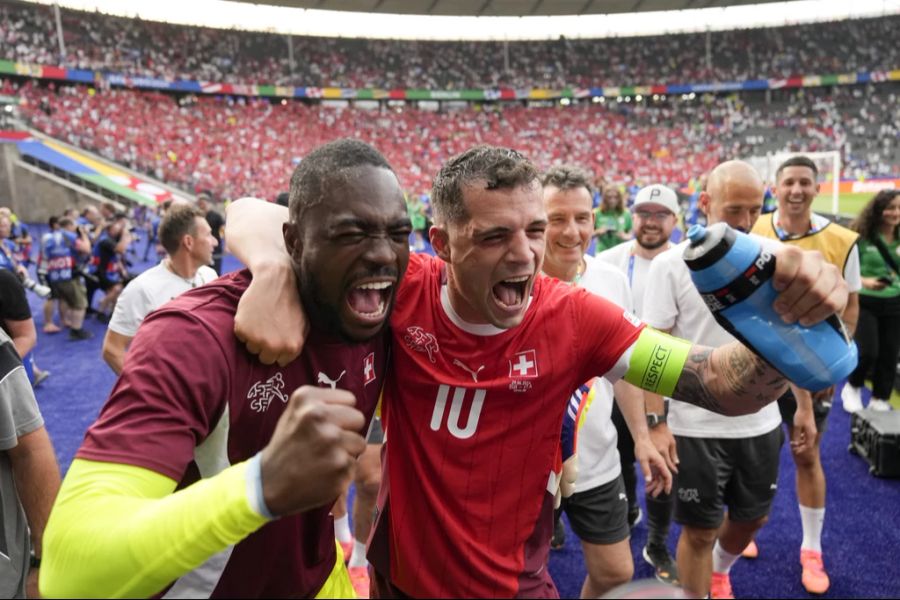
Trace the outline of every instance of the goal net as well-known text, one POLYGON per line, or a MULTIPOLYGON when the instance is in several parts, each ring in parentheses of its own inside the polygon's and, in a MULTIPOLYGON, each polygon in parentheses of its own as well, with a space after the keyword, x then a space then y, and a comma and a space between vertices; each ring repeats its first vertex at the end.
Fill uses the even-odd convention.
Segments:
POLYGON ((821 186, 821 191, 825 193, 830 192, 831 198, 831 212, 837 215, 839 207, 839 200, 840 176, 842 168, 840 153, 836 151, 828 152, 774 152, 761 156, 753 156, 746 159, 760 174, 768 185, 774 185, 776 172, 778 168, 783 162, 792 157, 801 155, 810 158, 816 165, 818 169, 818 181, 821 186))

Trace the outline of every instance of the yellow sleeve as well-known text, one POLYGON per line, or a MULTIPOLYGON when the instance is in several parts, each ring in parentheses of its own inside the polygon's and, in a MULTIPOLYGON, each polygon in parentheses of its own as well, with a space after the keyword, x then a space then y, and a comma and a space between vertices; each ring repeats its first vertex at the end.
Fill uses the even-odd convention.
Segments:
POLYGON ((214 554, 238 542, 267 522, 253 507, 249 498, 252 492, 247 481, 248 461, 229 467, 217 475, 175 492, 176 481, 150 470, 130 465, 76 459, 71 465, 51 514, 44 534, 39 586, 42 597, 147 597, 158 593, 177 578, 197 567, 214 554))

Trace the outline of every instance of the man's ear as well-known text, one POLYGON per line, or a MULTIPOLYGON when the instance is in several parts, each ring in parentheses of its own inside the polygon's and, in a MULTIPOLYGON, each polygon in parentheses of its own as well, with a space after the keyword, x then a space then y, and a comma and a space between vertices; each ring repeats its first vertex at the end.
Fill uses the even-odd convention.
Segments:
POLYGON ((299 262, 302 252, 302 241, 298 231, 298 227, 289 221, 282 224, 284 242, 287 252, 294 262, 299 262))
POLYGON ((429 240, 437 256, 444 261, 448 263, 450 262, 450 253, 449 234, 445 228, 434 225, 429 230, 429 240))
POLYGON ((185 234, 182 238, 181 245, 189 254, 192 250, 195 242, 195 238, 189 234, 185 234))
POLYGON ((707 191, 702 191, 699 197, 698 204, 701 211, 705 216, 709 217, 709 214, 711 198, 707 191))

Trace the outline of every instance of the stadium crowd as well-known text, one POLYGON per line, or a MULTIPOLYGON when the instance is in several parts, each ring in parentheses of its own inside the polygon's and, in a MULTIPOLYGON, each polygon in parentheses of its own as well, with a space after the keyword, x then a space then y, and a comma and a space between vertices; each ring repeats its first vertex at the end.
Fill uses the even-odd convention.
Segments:
POLYGON ((900 23, 898 16, 758 29, 621 38, 501 42, 458 42, 292 37, 294 64, 290 64, 287 36, 268 33, 221 30, 164 24, 61 8, 66 56, 59 56, 55 20, 50 6, 6 2, 0 9, 0 58, 31 64, 54 65, 168 79, 185 79, 226 83, 259 83, 322 87, 455 89, 509 87, 589 87, 785 78, 798 75, 888 71, 900 64, 900 51, 892 38, 900 23))
POLYGON ((380 147, 397 170, 402 183, 410 193, 428 193, 433 174, 445 158, 472 145, 488 141, 522 149, 542 167, 574 160, 615 183, 638 184, 656 181, 680 186, 728 156, 753 156, 781 150, 844 150, 845 176, 898 176, 898 108, 895 84, 882 84, 880 94, 845 88, 777 92, 769 105, 749 95, 705 96, 689 102, 671 98, 666 101, 583 103, 573 106, 526 107, 519 104, 492 104, 438 112, 406 106, 373 110, 295 102, 273 103, 265 99, 202 96, 178 99, 161 93, 62 86, 57 90, 26 81, 17 92, 8 82, 5 89, 25 99, 21 111, 35 129, 189 190, 209 189, 222 199, 251 195, 272 200, 285 189, 290 170, 302 156, 328 139, 353 136, 380 147))
MULTIPOLYGON (((669 241, 683 209, 672 189, 703 173, 710 177, 695 199, 711 225, 721 221, 742 230, 771 228, 771 237, 809 249, 803 240, 811 238, 838 248, 831 273, 842 273, 854 303, 856 293, 883 292, 894 308, 900 295, 896 266, 875 256, 875 248, 861 267, 856 245, 857 234, 843 229, 810 212, 823 176, 809 159, 793 159, 780 165, 774 189, 779 212, 760 217, 765 184, 751 166, 731 159, 781 150, 840 150, 844 158, 844 177, 900 176, 897 83, 676 98, 630 98, 576 101, 570 107, 551 102, 527 106, 523 103, 442 106, 438 111, 421 106, 381 103, 374 109, 348 103, 273 101, 266 98, 173 95, 154 92, 52 84, 20 79, 2 81, 0 92, 22 98, 18 115, 42 132, 187 189, 205 191, 197 207, 182 205, 159 207, 157 213, 137 209, 128 217, 111 203, 50 218, 50 233, 32 238, 9 210, 0 213, 0 273, 28 282, 28 260, 34 258, 36 276, 50 294, 44 306, 43 332, 60 332, 54 321, 57 305, 70 340, 83 341, 93 336, 82 326, 87 312, 109 324, 102 355, 116 373, 125 373, 72 467, 55 514, 55 525, 41 583, 46 594, 74 595, 84 580, 93 592, 120 585, 127 576, 136 587, 120 587, 129 595, 151 595, 178 578, 174 592, 192 591, 190 569, 174 561, 155 562, 138 558, 160 553, 152 543, 165 538, 184 545, 164 544, 197 564, 211 558, 209 548, 200 548, 212 526, 225 517, 244 522, 227 534, 236 556, 222 564, 221 594, 241 596, 279 596, 283 588, 266 588, 270 580, 278 584, 313 573, 303 584, 311 591, 350 595, 347 589, 329 588, 341 580, 343 556, 333 545, 327 509, 343 478, 328 472, 315 479, 296 456, 315 456, 298 445, 308 437, 260 429, 237 459, 224 451, 247 427, 235 427, 216 438, 213 417, 229 424, 228 410, 249 423, 253 413, 230 408, 248 406, 259 414, 273 407, 272 428, 282 406, 298 405, 307 399, 283 395, 305 382, 319 393, 338 392, 337 381, 365 401, 366 422, 373 414, 380 384, 365 388, 388 372, 382 339, 360 339, 372 353, 351 357, 362 366, 355 375, 339 371, 350 359, 315 336, 346 332, 315 329, 304 352, 315 357, 306 367, 282 370, 273 365, 264 369, 246 354, 216 356, 214 340, 229 339, 235 325, 236 298, 251 284, 246 274, 219 279, 205 266, 218 260, 215 271, 221 271, 222 218, 208 205, 211 198, 234 199, 246 195, 283 200, 290 179, 292 209, 310 220, 295 219, 285 239, 293 257, 308 253, 298 268, 303 288, 309 280, 328 293, 338 279, 348 279, 355 262, 372 262, 371 245, 387 238, 400 274, 408 268, 409 290, 442 290, 441 272, 420 256, 406 262, 407 238, 413 250, 423 249, 427 213, 417 196, 432 191, 432 179, 437 172, 433 216, 449 232, 446 240, 435 234, 435 249, 454 271, 449 286, 476 280, 477 271, 458 259, 466 234, 445 212, 455 203, 482 219, 498 219, 499 227, 522 220, 532 228, 546 209, 548 229, 528 238, 528 252, 543 257, 537 238, 548 240, 546 273, 564 282, 608 292, 618 280, 624 300, 615 300, 658 328, 681 336, 702 329, 693 315, 702 315, 703 326, 716 327, 697 294, 685 305, 677 295, 692 288, 679 248, 669 241), (182 429, 201 432, 191 438, 204 443, 181 448, 181 453, 162 469, 142 461, 155 450, 143 450, 142 442, 161 443, 160 429, 149 434, 115 412, 136 402, 156 408, 171 400, 191 407, 184 414, 202 411, 204 423, 182 429), (137 472, 173 479, 150 492, 135 484, 146 507, 169 495, 168 509, 138 511, 115 500, 137 500, 119 492, 131 485, 137 472), (292 459, 276 466, 282 475, 289 461, 300 484, 290 485, 292 495, 264 494, 263 475, 272 452, 292 459), (317 231, 331 228, 338 206, 358 216, 352 223, 366 232, 342 232, 339 251, 334 251, 335 241, 316 238, 317 231), (134 233, 142 228, 144 262, 155 251, 161 263, 135 279, 128 262, 142 250, 134 245, 134 233), (296 559, 298 530, 304 544, 316 537, 326 559, 309 566, 296 559), (124 431, 142 441, 124 443, 134 455, 114 455, 104 430, 124 431), (494 161, 470 181, 453 171, 464 160, 494 161), (196 459, 194 465, 209 486, 178 485, 184 464, 196 459), (294 530, 272 543, 254 533, 277 514, 276 527, 294 530), (610 247, 595 262, 586 253, 592 236, 604 236, 610 247), (209 318, 193 300, 216 295, 220 316, 209 318), (507 206, 499 211, 484 199, 515 192, 516 211, 507 206), (411 223, 407 227, 396 180, 386 170, 392 164, 406 193, 411 223), (601 191, 606 201, 593 215, 590 208, 596 175, 598 184, 611 183, 601 191), (219 471, 207 471, 205 452, 219 442, 219 471), (228 391, 213 387, 225 380, 205 374, 211 368, 236 376, 228 391), (501 172, 511 178, 495 188, 473 184, 501 172), (136 527, 129 536, 119 535, 106 525, 113 520, 136 527), (293 525, 294 513, 316 525, 315 535, 293 525), (549 170, 537 194, 538 170, 510 147, 522 151, 542 170, 549 170), (95 496, 98 482, 121 489, 109 497, 95 496), (183 320, 187 314, 198 323, 217 323, 211 334, 183 320), (634 198, 629 208, 612 200, 622 189, 634 198), (318 202, 306 199, 317 184, 327 191, 318 202), (182 498, 204 499, 206 506, 177 504, 182 498), (460 191, 458 199, 448 200, 454 176, 460 191), (118 551, 121 540, 138 541, 128 552, 118 551), (189 296, 166 308, 160 305, 184 292, 189 296), (675 320, 658 318, 673 303, 675 320), (127 351, 138 357, 125 364, 125 352, 134 337, 136 345, 127 351), (259 539, 264 551, 243 552, 259 539), (299 569, 281 568, 279 561, 304 565, 299 569), (258 566, 271 558, 275 557, 268 572, 258 566), (81 563, 69 562, 67 552, 79 556, 81 563), (80 544, 87 531, 94 545, 80 544), (323 144, 338 138, 357 138, 331 143, 322 151, 323 144), (99 497, 108 510, 94 510, 99 497), (575 163, 587 167, 587 171, 563 166, 575 163), (152 311, 152 316, 139 332, 138 327, 152 311), (378 147, 382 155, 356 140, 378 147), (604 262, 606 272, 591 266, 604 262), (195 531, 179 526, 190 521, 195 531), (675 264, 684 271, 676 279, 675 264), (189 384, 186 374, 202 385, 189 384), (327 576, 333 565, 338 577, 327 576), (114 426, 120 417, 127 427, 114 426), (473 148, 486 143, 495 148, 473 148)), ((510 70, 499 68, 505 48, 499 43, 395 42, 294 37, 295 51, 302 58, 293 74, 286 64, 285 38, 273 35, 179 27, 63 10, 68 56, 55 57, 54 21, 48 8, 9 3, 0 8, 0 52, 15 60, 102 69, 133 74, 220 81, 335 84, 358 86, 451 88, 508 85, 549 86, 661 82, 679 79, 714 80, 788 76, 803 71, 836 72, 893 68, 899 58, 889 28, 900 24, 898 17, 811 26, 623 40, 565 40, 508 44, 510 70), (701 35, 708 35, 709 52, 701 35)), ((679 478, 683 489, 693 474, 714 473, 719 477, 708 496, 701 481, 691 491, 704 493, 703 514, 688 512, 700 499, 677 492, 655 511, 647 500, 650 537, 643 555, 663 581, 680 583, 703 596, 733 598, 729 572, 739 557, 757 553, 753 537, 767 517, 775 496, 784 418, 798 469, 804 464, 797 456, 807 452, 819 469, 817 443, 824 429, 810 411, 821 405, 825 418, 834 393, 832 388, 806 406, 804 390, 796 390, 795 414, 809 408, 803 417, 779 415, 775 404, 739 431, 733 421, 707 421, 705 430, 689 430, 685 403, 636 396, 637 427, 627 424, 635 439, 623 438, 633 453, 605 466, 610 479, 590 490, 578 489, 565 509, 577 508, 578 493, 590 492, 603 495, 583 496, 585 519, 595 519, 593 501, 605 508, 620 500, 629 500, 605 523, 589 522, 590 527, 572 529, 585 541, 598 534, 584 549, 585 557, 618 544, 623 569, 597 584, 597 568, 589 563, 582 595, 593 598, 620 581, 629 581, 634 571, 627 538, 640 517, 634 490, 634 459, 642 464, 654 459, 674 467, 676 449, 681 458, 679 478), (720 432, 743 434, 721 438, 746 442, 736 461, 764 469, 755 449, 764 448, 768 466, 765 480, 752 473, 724 473, 718 453, 720 432), (671 557, 666 547, 673 507, 686 545, 671 557), (744 523, 737 535, 721 526, 727 504, 729 522, 744 523), (638 443, 653 444, 639 453, 638 443), (714 492, 727 488, 725 498, 714 492)), ((440 566, 454 576, 439 584, 420 576, 417 569, 399 568, 397 579, 382 579, 383 567, 373 563, 373 590, 391 590, 394 584, 426 597, 511 595, 532 575, 498 563, 516 576, 501 580, 493 570, 467 571, 469 555, 455 551, 457 542, 436 526, 428 540, 438 552, 416 552, 425 537, 418 531, 408 532, 392 551, 411 564, 423 558, 456 557, 440 566)), ((537 305, 540 322, 522 338, 536 341, 542 328, 559 327, 557 339, 541 343, 537 351, 566 357, 557 368, 569 378, 592 367, 593 351, 575 354, 579 332, 614 325, 632 336, 626 345, 624 332, 611 341, 622 344, 621 355, 641 334, 634 318, 580 296, 578 320, 562 320, 545 305, 537 305)), ((451 365, 465 372, 428 371, 428 380, 474 382, 510 396, 531 390, 529 381, 507 381, 517 369, 525 379, 537 378, 536 349, 516 353, 521 363, 501 369, 500 384, 490 380, 487 370, 478 378, 489 356, 508 352, 502 337, 498 335, 451 365)), ((804 541, 799 549, 803 585, 809 593, 824 594, 832 584, 823 564, 824 478, 821 502, 796 485, 804 541)), ((430 476, 408 478, 416 512, 404 513, 403 482, 395 465, 390 488, 393 514, 412 514, 394 522, 421 529, 432 528, 430 511, 453 495, 443 494, 430 476)), ((399 274, 389 283, 368 281, 350 291, 346 301, 354 314, 386 320, 385 297, 393 303, 393 285, 399 285, 399 274)), ((896 255, 900 202, 894 194, 869 215, 872 241, 882 235, 896 255)), ((535 488, 541 491, 540 518, 535 517, 536 556, 546 565, 548 531, 542 530, 552 513, 553 489, 544 490, 545 472, 535 468, 535 488)), ((528 306, 521 277, 511 277, 490 287, 505 309, 528 306)), ((438 352, 433 334, 422 332, 424 342, 400 337, 393 341, 399 357, 438 352)), ((478 259, 487 265, 497 247, 507 257, 523 237, 517 234, 485 238, 478 259)), ((612 433, 608 422, 613 400, 611 387, 601 399, 606 409, 591 412, 610 436, 600 454, 610 456, 624 430, 612 433)), ((457 324, 464 323, 448 292, 447 306, 424 296, 405 296, 408 307, 433 305, 457 324)), ((462 440, 475 434, 484 395, 473 401, 468 434, 447 420, 447 434, 462 440)), ((391 525, 385 503, 369 554, 381 560, 379 541, 391 525)), ((439 330, 436 316, 423 314, 428 328, 439 333, 444 354, 458 350, 455 339, 439 330)), ((275 208, 262 203, 230 221, 262 233, 264 229, 247 217, 275 208)), ((491 502, 494 513, 475 509, 471 500, 464 510, 497 524, 509 516, 491 502)), ((399 411, 395 400, 392 423, 398 432, 417 430, 411 417, 399 411)), ((539 455, 548 460, 558 442, 550 419, 539 455)), ((563 398, 570 382, 550 369, 549 361, 540 363, 560 380, 546 396, 563 398)), ((710 338, 692 340, 703 345, 724 347, 732 338, 717 329, 710 338)), ((388 397, 403 398, 398 381, 413 368, 408 366, 385 387, 388 397)), ((443 411, 438 418, 422 412, 432 431, 442 435, 443 411)), ((486 452, 482 447, 481 456, 501 456, 515 467, 519 453, 486 452)), ((572 296, 562 284, 541 282, 565 300, 572 296)), ((467 388, 457 385, 453 401, 457 416, 467 388)), ((744 365, 744 376, 751 371, 740 354, 721 364, 744 365)), ((889 410, 888 400, 875 398, 871 410, 889 410)), ((742 390, 771 377, 757 377, 755 382, 734 379, 742 390)), ((852 332, 856 315, 849 309, 843 316, 852 332)), ((466 478, 483 467, 467 460, 466 478)), ((697 390, 684 396, 702 409, 697 390)), ((525 438, 525 427, 507 427, 503 428, 525 438)), ((416 455, 402 451, 403 434, 395 436, 402 457, 416 455)), ((495 414, 485 410, 481 432, 495 414)), ((306 310, 323 308, 300 297, 306 310)), ((427 463, 410 471, 437 472, 427 463)), ((604 361, 617 359, 610 350, 602 350, 604 361)), ((640 392, 619 386, 614 395, 640 392)), ((504 330, 519 327, 520 323, 504 320, 504 330)), ((487 478, 488 486, 498 490, 502 482, 487 478)), ((516 526, 496 528, 519 536, 516 526)), ((553 587, 544 567, 539 578, 553 587)), ((423 329, 393 325, 397 332, 423 329)), ((582 482, 598 471, 582 470, 582 482)), ((283 330, 297 319, 280 319, 283 330)), ((494 552, 501 560, 518 553, 494 552)), ((467 523, 460 531, 481 533, 467 523)), ((193 471, 180 482, 194 484, 193 471)), ((774 388, 760 391, 773 401, 774 388)), ((254 270, 257 280, 265 282, 265 274, 254 270)), ((427 563, 420 573, 437 571, 427 563)), ((181 411, 177 405, 162 421, 181 411)), ((180 432, 180 423, 163 433, 180 432)), ((510 258, 495 261, 505 269, 510 258)), ((494 553, 493 546, 471 538, 494 553)), ((24 287, 17 283, 16 292, 24 296, 24 287)), ((363 569, 367 561, 355 551, 363 569)), ((740 419, 744 416, 726 415, 721 419, 740 419)), ((397 312, 406 318, 407 305, 397 312)), ((517 548, 528 548, 523 537, 517 548)), ((668 343, 661 336, 652 343, 668 343)), ((384 266, 394 268, 393 257, 384 266)), ((437 452, 420 453, 433 458, 437 452)))

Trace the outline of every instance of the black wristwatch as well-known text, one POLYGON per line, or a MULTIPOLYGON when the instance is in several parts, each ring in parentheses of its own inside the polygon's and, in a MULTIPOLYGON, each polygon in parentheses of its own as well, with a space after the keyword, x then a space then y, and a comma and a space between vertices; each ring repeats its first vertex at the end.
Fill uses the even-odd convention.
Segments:
POLYGON ((667 423, 667 414, 648 413, 646 415, 648 428, 652 429, 658 426, 658 425, 667 423))
POLYGON ((30 556, 30 568, 33 569, 39 569, 41 564, 41 558, 36 556, 33 552, 32 552, 30 556))
POLYGON ((658 425, 667 423, 667 418, 669 407, 668 399, 664 399, 664 411, 662 414, 654 413, 647 413, 646 416, 648 429, 652 429, 658 426, 658 425))

